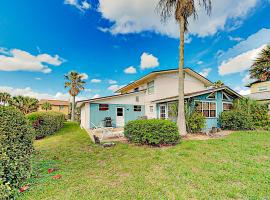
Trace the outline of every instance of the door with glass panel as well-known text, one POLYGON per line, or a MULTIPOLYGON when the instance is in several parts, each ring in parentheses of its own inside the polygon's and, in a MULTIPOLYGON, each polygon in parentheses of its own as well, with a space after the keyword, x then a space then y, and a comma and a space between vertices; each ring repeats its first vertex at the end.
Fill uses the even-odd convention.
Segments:
POLYGON ((159 111, 160 111, 159 114, 159 118, 162 119, 166 119, 167 117, 167 115, 166 104, 162 104, 158 107, 160 108, 159 111))

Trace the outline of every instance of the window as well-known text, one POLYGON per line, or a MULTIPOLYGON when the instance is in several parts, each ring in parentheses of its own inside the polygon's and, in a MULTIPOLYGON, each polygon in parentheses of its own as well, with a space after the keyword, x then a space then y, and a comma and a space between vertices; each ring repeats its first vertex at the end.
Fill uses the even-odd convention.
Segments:
POLYGON ((268 89, 268 87, 266 86, 260 86, 262 87, 258 87, 258 91, 267 91, 268 89))
POLYGON ((152 106, 150 106, 149 109, 152 114, 154 110, 154 107, 152 106))
POLYGON ((233 104, 231 103, 223 103, 223 111, 228 111, 232 109, 233 104))
POLYGON ((123 108, 119 108, 121 107, 117 108, 117 115, 118 117, 122 117, 123 115, 123 108))
POLYGON ((206 118, 212 118, 216 117, 216 103, 214 102, 196 102, 195 106, 197 111, 202 113, 206 118))
POLYGON ((139 96, 136 96, 136 102, 139 102, 139 96))
POLYGON ((211 94, 207 96, 207 99, 216 99, 216 92, 215 92, 211 93, 211 94))
POLYGON ((138 92, 139 90, 139 88, 138 87, 134 89, 134 92, 138 92))
POLYGON ((99 111, 104 111, 109 110, 109 105, 107 104, 99 104, 99 111))
POLYGON ((160 119, 166 119, 166 105, 160 105, 160 119))
POLYGON ((59 108, 59 110, 64 110, 64 106, 62 105, 60 105, 59 108))
POLYGON ((134 111, 139 112, 141 111, 141 106, 139 105, 134 105, 134 111))
POLYGON ((152 82, 147 83, 147 88, 148 94, 153 94, 154 92, 154 81, 150 81, 152 82))

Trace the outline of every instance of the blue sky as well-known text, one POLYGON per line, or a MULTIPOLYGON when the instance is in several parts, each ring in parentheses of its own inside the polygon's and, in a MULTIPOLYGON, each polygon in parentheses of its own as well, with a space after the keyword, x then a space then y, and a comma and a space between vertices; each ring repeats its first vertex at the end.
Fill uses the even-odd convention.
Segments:
MULTIPOLYGON (((75 70, 81 73, 85 73, 86 91, 80 94, 79 98, 89 98, 108 95, 118 88, 154 70, 176 68, 178 64, 178 56, 179 38, 178 28, 173 19, 162 25, 154 7, 158 0, 128 0, 48 0, 44 1, 30 0, 26 1, 14 0, 12 1, 1 1, 0 6, 0 90, 9 92, 14 95, 20 94, 43 98, 68 99, 67 91, 63 86, 64 81, 63 75, 71 70, 75 70)), ((231 0, 225 1, 213 0, 213 9, 211 17, 206 16, 202 9, 198 9, 199 21, 190 20, 189 33, 186 37, 185 66, 190 67, 213 81, 221 80, 234 89, 243 94, 250 92, 244 86, 249 80, 247 70, 258 53, 265 45, 270 43, 270 0, 231 0)))

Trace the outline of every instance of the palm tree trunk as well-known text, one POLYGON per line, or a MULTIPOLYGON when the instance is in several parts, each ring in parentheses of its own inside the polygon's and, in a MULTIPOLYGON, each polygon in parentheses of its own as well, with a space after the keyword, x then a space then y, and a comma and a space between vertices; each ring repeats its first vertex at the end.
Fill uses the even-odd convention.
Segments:
POLYGON ((185 30, 184 28, 185 20, 183 16, 181 16, 180 25, 180 49, 179 54, 180 58, 178 71, 179 75, 178 79, 179 85, 178 90, 179 94, 178 105, 178 117, 177 122, 180 135, 184 136, 187 134, 186 131, 185 115, 184 96, 184 54, 184 34, 185 30))
POLYGON ((72 108, 71 117, 71 121, 74 121, 75 117, 74 118, 75 114, 75 96, 72 96, 72 108))

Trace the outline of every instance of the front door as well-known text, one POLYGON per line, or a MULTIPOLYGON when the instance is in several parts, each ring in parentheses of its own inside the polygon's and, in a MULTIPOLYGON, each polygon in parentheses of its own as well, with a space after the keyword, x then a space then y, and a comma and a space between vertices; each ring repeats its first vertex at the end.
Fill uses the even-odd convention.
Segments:
POLYGON ((119 127, 123 127, 125 125, 124 114, 124 108, 122 107, 117 107, 116 110, 116 126, 119 127))
POLYGON ((159 111, 159 118, 162 119, 166 119, 167 117, 166 104, 161 104, 159 108, 160 108, 159 111))

